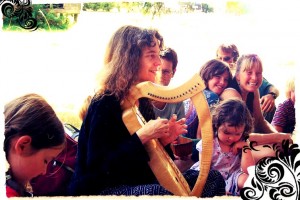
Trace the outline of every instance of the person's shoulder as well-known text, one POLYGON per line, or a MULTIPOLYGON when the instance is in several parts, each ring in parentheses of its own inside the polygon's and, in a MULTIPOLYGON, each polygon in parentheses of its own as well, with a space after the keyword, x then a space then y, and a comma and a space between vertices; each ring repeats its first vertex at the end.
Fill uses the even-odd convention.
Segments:
POLYGON ((273 84, 272 84, 264 77, 263 76, 262 85, 269 86, 273 86, 273 84))
POLYGON ((100 109, 103 113, 106 109, 106 111, 113 110, 115 108, 120 107, 120 101, 118 101, 116 97, 113 95, 101 94, 103 95, 98 96, 93 98, 90 105, 89 111, 93 113, 96 112, 98 112, 100 109))
POLYGON ((279 103, 279 106, 294 106, 294 102, 289 98, 285 100, 281 103, 279 103))
POLYGON ((232 87, 227 87, 229 88, 225 88, 224 91, 238 91, 236 89, 232 87))
POLYGON ((241 96, 237 90, 233 88, 229 87, 230 88, 226 88, 222 93, 220 96, 220 99, 223 100, 233 98, 237 98, 241 99, 241 96))
POLYGON ((288 102, 290 104, 294 104, 294 103, 291 98, 286 99, 284 102, 288 102))
POLYGON ((94 97, 92 100, 91 104, 94 105, 98 105, 110 103, 116 102, 120 103, 119 102, 116 97, 115 95, 107 94, 109 93, 105 93, 94 97))

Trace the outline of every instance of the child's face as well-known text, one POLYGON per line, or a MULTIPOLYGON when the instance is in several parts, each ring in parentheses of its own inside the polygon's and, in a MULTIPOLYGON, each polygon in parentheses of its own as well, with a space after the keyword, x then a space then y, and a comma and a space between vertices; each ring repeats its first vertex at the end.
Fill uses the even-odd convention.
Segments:
POLYGON ((156 45, 153 47, 149 47, 147 46, 143 48, 141 56, 139 60, 139 65, 138 80, 139 82, 148 81, 155 82, 155 79, 156 73, 158 70, 158 68, 161 64, 160 54, 160 50, 157 39, 155 39, 156 45))
POLYGON ((238 127, 234 126, 230 126, 230 124, 226 123, 224 124, 222 124, 218 129, 218 135, 219 141, 226 145, 230 146, 236 142, 240 141, 244 131, 245 125, 239 126, 238 127))
POLYGON ((11 167, 12 170, 14 175, 18 182, 25 183, 29 181, 33 178, 39 175, 45 174, 46 172, 48 163, 58 156, 58 154, 62 151, 63 147, 63 145, 57 147, 44 149, 39 150, 33 154, 29 153, 21 153, 13 154, 10 161, 11 167))
POLYGON ((229 74, 228 72, 224 72, 223 74, 217 76, 213 76, 209 81, 208 79, 208 89, 213 92, 217 94, 218 95, 220 95, 228 85, 229 78, 229 74))

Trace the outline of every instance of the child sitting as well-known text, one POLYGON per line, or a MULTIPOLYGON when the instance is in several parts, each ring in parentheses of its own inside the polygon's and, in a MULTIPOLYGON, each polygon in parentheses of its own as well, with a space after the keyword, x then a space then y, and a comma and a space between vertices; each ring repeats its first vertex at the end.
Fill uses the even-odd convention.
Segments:
MULTIPOLYGON (((252 156, 251 150, 242 151, 243 146, 247 146, 245 139, 252 130, 253 126, 253 120, 249 111, 243 101, 236 99, 230 99, 221 102, 212 112, 212 117, 213 129, 215 133, 214 140, 213 155, 211 165, 211 169, 218 170, 222 175, 225 180, 226 186, 226 194, 235 195, 239 195, 240 190, 243 186, 248 176, 247 168, 255 164, 254 160, 252 156)), ((199 152, 199 161, 194 164, 190 169, 199 170, 199 164, 201 160, 202 146, 202 141, 200 140, 196 147, 199 152)))
POLYGON ((276 110, 271 124, 273 125, 278 132, 288 133, 292 134, 295 128, 296 123, 295 114, 295 78, 294 77, 290 79, 289 79, 286 84, 286 98, 287 98, 284 102, 280 103, 277 109, 276 110))
POLYGON ((56 115, 54 111, 44 98, 36 94, 28 94, 15 99, 6 104, 4 109, 5 125, 5 129, 4 152, 9 165, 9 169, 6 173, 6 197, 15 197, 32 196, 32 194, 28 191, 29 181, 36 176, 46 173, 48 163, 52 161, 62 150, 65 144, 65 137, 63 125, 56 115))

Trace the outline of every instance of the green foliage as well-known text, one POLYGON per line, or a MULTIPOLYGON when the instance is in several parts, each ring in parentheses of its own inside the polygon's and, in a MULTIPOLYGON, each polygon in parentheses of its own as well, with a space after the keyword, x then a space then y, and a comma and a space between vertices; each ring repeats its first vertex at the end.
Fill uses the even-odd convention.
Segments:
POLYGON ((195 11, 194 10, 193 5, 195 4, 191 2, 179 2, 180 5, 183 12, 188 13, 195 11))
POLYGON ((183 12, 188 13, 195 12, 193 11, 198 10, 205 13, 209 13, 214 12, 214 8, 209 5, 210 4, 205 3, 201 3, 185 2, 180 2, 181 8, 183 12))
POLYGON ((84 11, 89 10, 96 11, 109 12, 115 7, 115 3, 113 2, 103 2, 99 3, 84 3, 83 8, 84 11))
POLYGON ((201 8, 202 12, 208 13, 213 12, 214 12, 214 10, 212 6, 211 8, 208 4, 204 3, 201 3, 201 8))
POLYGON ((121 7, 122 8, 126 9, 128 13, 129 12, 139 12, 140 8, 142 4, 141 2, 120 2, 122 3, 118 3, 117 5, 120 11, 121 7))
MULTIPOLYGON (((66 14, 59 13, 55 13, 53 8, 46 8, 45 4, 36 4, 32 5, 32 9, 33 7, 32 17, 36 19, 38 24, 38 29, 43 30, 67 30, 71 25, 69 19, 66 14)), ((9 17, 4 17, 3 24, 3 30, 14 31, 26 31, 20 27, 17 17, 7 18, 9 17)))
POLYGON ((152 18, 153 20, 155 16, 161 16, 162 13, 164 13, 165 7, 163 2, 155 2, 153 3, 149 2, 145 2, 142 7, 142 13, 146 15, 149 14, 153 17, 152 18))
POLYGON ((129 13, 136 12, 136 13, 140 12, 144 14, 145 15, 149 15, 153 18, 152 19, 156 16, 161 16, 162 13, 166 13, 170 12, 170 10, 166 8, 163 2, 104 2, 100 3, 84 3, 83 8, 83 10, 87 11, 88 10, 96 11, 109 12, 114 8, 115 8, 119 11, 122 9, 126 10, 129 13))

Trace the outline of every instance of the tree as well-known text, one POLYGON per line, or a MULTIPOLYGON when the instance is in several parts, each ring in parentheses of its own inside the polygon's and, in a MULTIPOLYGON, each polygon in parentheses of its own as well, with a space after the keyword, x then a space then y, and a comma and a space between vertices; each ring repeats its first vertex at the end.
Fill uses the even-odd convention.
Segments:
POLYGON ((162 12, 163 14, 165 10, 166 10, 163 2, 153 2, 155 3, 148 2, 144 2, 144 4, 142 6, 142 13, 145 14, 149 14, 153 17, 151 17, 153 20, 155 16, 161 16, 162 12))
POLYGON ((84 3, 83 8, 83 10, 87 10, 100 11, 109 12, 115 7, 115 3, 113 2, 103 2, 99 3, 84 3))

